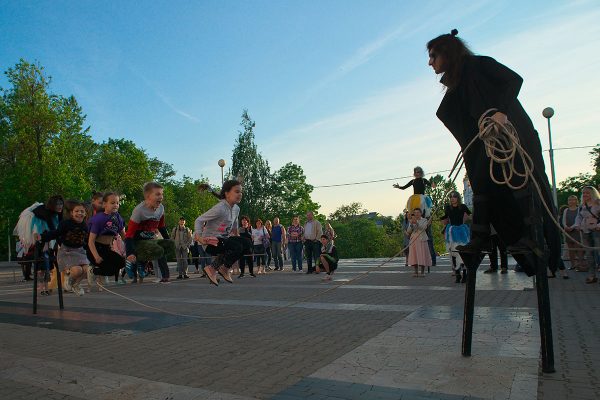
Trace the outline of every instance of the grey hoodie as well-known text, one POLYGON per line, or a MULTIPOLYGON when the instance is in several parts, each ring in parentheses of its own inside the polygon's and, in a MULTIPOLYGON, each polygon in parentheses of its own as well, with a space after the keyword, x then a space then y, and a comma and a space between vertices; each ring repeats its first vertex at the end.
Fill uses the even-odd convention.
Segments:
POLYGON ((225 238, 231 235, 232 231, 237 234, 238 224, 238 220, 240 209, 237 204, 230 206, 226 200, 222 200, 195 220, 195 234, 204 237, 212 237, 210 236, 225 238))

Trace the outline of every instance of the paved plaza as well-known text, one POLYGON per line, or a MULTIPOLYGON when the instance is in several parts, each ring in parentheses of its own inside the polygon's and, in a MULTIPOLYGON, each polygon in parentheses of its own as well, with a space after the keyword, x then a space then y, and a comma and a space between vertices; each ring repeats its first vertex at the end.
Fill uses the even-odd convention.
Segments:
POLYGON ((570 280, 550 279, 556 374, 543 374, 539 365, 540 349, 536 294, 532 279, 521 273, 483 275, 487 260, 482 264, 478 275, 472 357, 466 358, 460 355, 464 285, 454 283, 448 258, 444 256, 425 278, 413 278, 402 258, 378 268, 382 260, 342 260, 332 283, 321 283, 321 277, 285 271, 235 280, 234 284, 223 283, 217 288, 192 273, 192 279, 158 285, 150 278, 140 285, 108 286, 115 294, 95 291, 78 298, 71 293, 65 295, 65 311, 58 310, 58 296, 40 297, 38 315, 31 315, 32 283, 15 282, 11 268, 0 269, 0 399, 127 399, 152 400, 232 399, 316 399, 600 399, 600 331, 599 326, 600 285, 584 285, 585 274, 572 272, 570 280))

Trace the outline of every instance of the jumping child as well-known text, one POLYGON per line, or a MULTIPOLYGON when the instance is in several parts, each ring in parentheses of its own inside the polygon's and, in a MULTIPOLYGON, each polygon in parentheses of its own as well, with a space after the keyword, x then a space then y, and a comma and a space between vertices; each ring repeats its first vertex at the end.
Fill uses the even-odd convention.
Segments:
POLYGON ((79 296, 84 295, 84 290, 79 286, 84 274, 88 268, 89 264, 85 247, 87 242, 88 233, 88 229, 84 220, 86 213, 83 202, 77 201, 69 201, 65 204, 66 218, 59 223, 57 229, 43 232, 41 235, 37 235, 37 239, 45 243, 56 239, 60 246, 57 253, 57 261, 59 269, 65 272, 67 279, 65 282, 65 291, 72 291, 79 296))
POLYGON ((125 267, 125 259, 119 254, 112 250, 113 244, 117 237, 125 238, 124 220, 118 212, 120 198, 115 192, 108 192, 103 195, 102 202, 102 210, 94 215, 89 222, 89 228, 90 232, 88 242, 89 250, 95 267, 92 272, 96 277, 98 283, 100 283, 100 276, 115 276, 115 282, 119 282, 119 271, 125 267))
POLYGON ((211 265, 206 266, 204 270, 211 284, 218 286, 218 273, 229 283, 233 283, 231 276, 231 269, 233 265, 245 252, 246 240, 238 236, 238 220, 240 209, 238 205, 242 197, 242 184, 236 180, 229 180, 224 183, 219 196, 221 200, 209 210, 197 218, 195 222, 195 240, 202 244, 208 254, 216 256, 211 265))

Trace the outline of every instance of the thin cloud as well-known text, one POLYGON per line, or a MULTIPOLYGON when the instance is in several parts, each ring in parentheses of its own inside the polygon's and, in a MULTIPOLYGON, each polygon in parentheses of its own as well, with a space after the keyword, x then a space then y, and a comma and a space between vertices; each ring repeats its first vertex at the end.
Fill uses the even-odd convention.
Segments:
POLYGON ((142 74, 132 66, 126 63, 127 68, 135 75, 143 81, 154 93, 162 102, 174 112, 179 115, 195 123, 199 123, 200 119, 190 114, 179 108, 165 95, 149 80, 142 74))
MULTIPOLYGON (((442 170, 450 167, 459 146, 435 116, 435 111, 443 94, 430 70, 424 69, 422 74, 409 83, 382 91, 359 101, 344 110, 283 133, 271 142, 268 153, 277 154, 272 160, 272 166, 298 157, 298 149, 313 149, 316 143, 321 151, 302 151, 302 160, 309 182, 314 185, 387 178, 409 174, 414 165, 423 165, 426 171, 442 170), (335 168, 322 168, 329 164, 328 156, 333 156, 335 168)), ((595 126, 600 125, 600 116, 589 112, 596 101, 595 88, 600 87, 600 79, 595 72, 595 66, 600 65, 600 54, 596 50, 600 44, 600 27, 595 23, 600 17, 600 9, 574 8, 567 13, 536 17, 538 23, 527 25, 523 30, 494 42, 480 43, 477 50, 490 55, 519 72, 526 80, 519 97, 540 131, 540 137, 543 147, 547 147, 545 121, 541 116, 541 110, 549 104, 558 112, 552 121, 554 145, 594 145, 595 126)), ((323 205, 321 212, 330 213, 339 205, 353 201, 361 201, 367 209, 379 211, 387 215, 396 215, 401 209, 408 194, 392 190, 389 181, 357 187, 320 189, 314 192, 314 200, 323 205)), ((556 154, 557 180, 589 170, 589 149, 562 151, 556 154)), ((361 60, 367 60, 393 39, 384 39, 348 64, 356 68, 361 60)))

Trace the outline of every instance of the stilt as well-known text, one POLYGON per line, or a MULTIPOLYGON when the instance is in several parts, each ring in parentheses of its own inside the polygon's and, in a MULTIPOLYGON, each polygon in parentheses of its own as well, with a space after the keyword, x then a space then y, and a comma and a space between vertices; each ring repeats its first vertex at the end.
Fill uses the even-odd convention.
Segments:
MULTIPOLYGON (((534 268, 535 272, 535 282, 537 294, 542 360, 542 371, 546 373, 555 373, 554 362, 553 341, 549 293, 547 273, 548 256, 548 250, 545 246, 545 242, 543 230, 543 220, 540 214, 543 210, 541 202, 536 193, 532 195, 531 186, 525 196, 529 196, 529 216, 527 220, 530 227, 530 241, 526 243, 528 247, 521 246, 519 253, 512 253, 534 268)), ((474 318, 474 303, 476 280, 476 272, 483 257, 482 253, 477 255, 465 253, 460 253, 468 271, 465 297, 463 323, 462 356, 471 356, 473 322, 474 318)))
POLYGON ((475 254, 461 253, 460 255, 467 269, 467 279, 465 291, 464 313, 463 320, 462 349, 462 355, 467 357, 471 356, 473 323, 474 319, 474 305, 476 282, 476 276, 477 270, 483 258, 481 254, 475 254))

